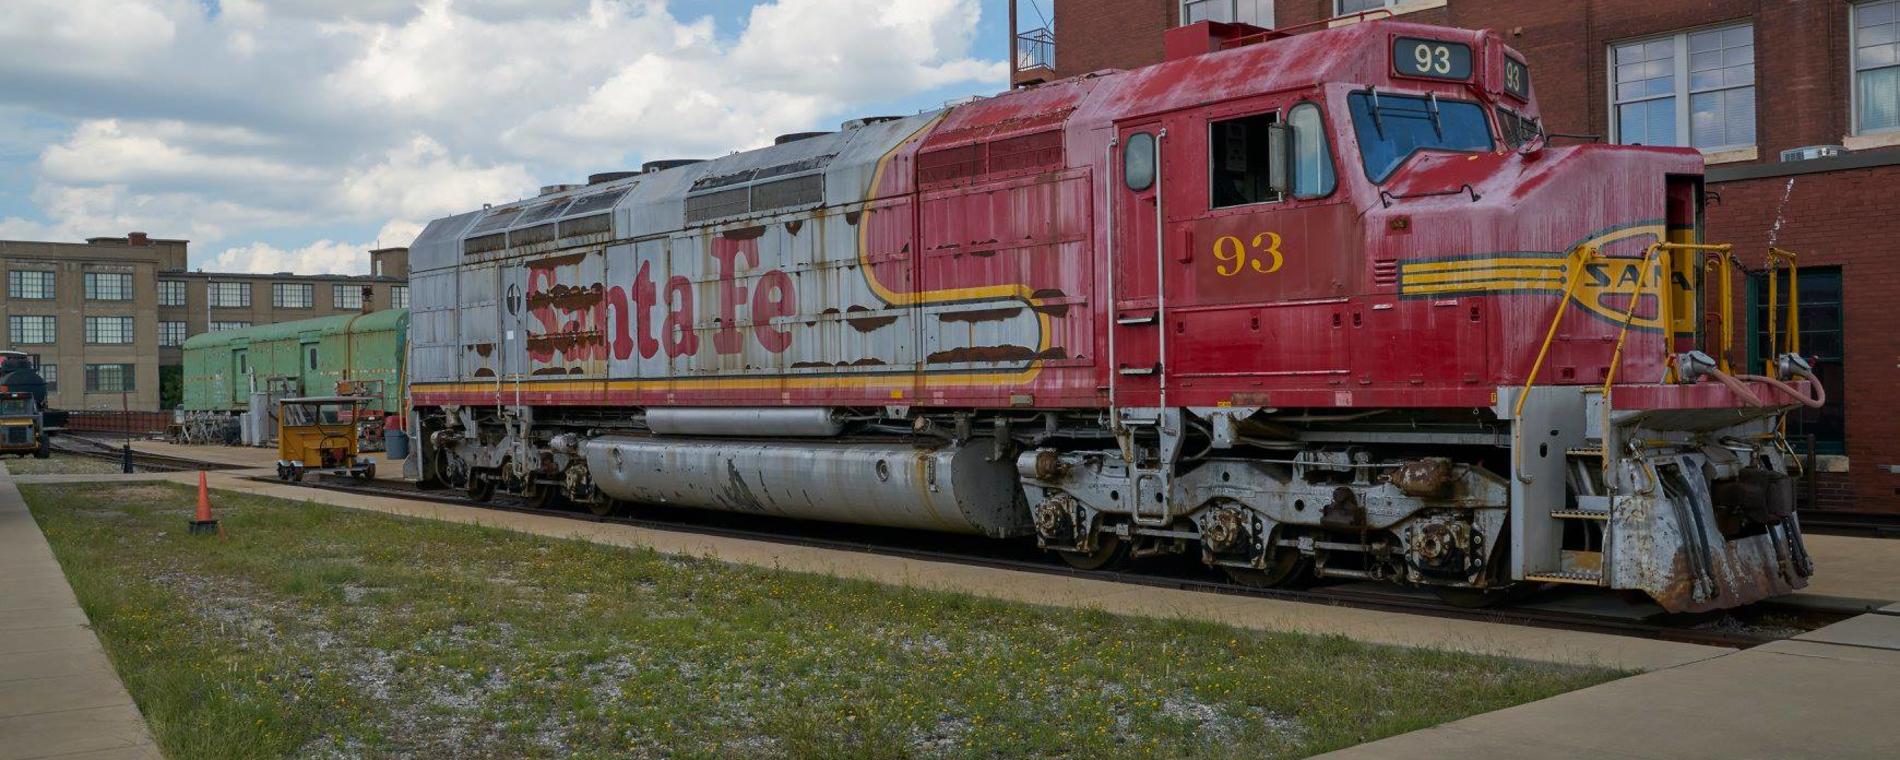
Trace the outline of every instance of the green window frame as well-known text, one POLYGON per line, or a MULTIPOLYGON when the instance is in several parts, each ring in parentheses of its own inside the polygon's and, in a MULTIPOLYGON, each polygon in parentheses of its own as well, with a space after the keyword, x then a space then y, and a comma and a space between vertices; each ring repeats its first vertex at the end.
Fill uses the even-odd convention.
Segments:
MULTIPOLYGON (((1798 408, 1788 416, 1787 433, 1790 443, 1799 451, 1807 453, 1807 436, 1814 435, 1814 454, 1839 455, 1846 453, 1843 276, 1840 268, 1802 267, 1798 279, 1801 353, 1815 363, 1815 371, 1827 392, 1829 402, 1821 409, 1798 408)), ((1767 281, 1765 273, 1748 277, 1748 364, 1743 371, 1758 375, 1765 370, 1765 362, 1774 357, 1767 332, 1767 281)), ((1782 302, 1776 317, 1777 325, 1785 329, 1786 298, 1790 290, 1787 269, 1776 271, 1782 302)))

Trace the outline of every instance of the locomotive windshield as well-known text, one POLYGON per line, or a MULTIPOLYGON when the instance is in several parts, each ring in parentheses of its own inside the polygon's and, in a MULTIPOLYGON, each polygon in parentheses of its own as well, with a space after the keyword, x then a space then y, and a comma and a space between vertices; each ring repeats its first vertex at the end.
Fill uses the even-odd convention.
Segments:
POLYGON ((1375 183, 1383 182, 1414 153, 1424 150, 1437 150, 1461 152, 1482 152, 1492 150, 1494 145, 1484 108, 1477 103, 1440 98, 1381 93, 1369 89, 1349 94, 1349 105, 1367 176, 1375 183))
POLYGON ((0 400, 0 415, 23 415, 32 413, 31 398, 7 398, 0 400))

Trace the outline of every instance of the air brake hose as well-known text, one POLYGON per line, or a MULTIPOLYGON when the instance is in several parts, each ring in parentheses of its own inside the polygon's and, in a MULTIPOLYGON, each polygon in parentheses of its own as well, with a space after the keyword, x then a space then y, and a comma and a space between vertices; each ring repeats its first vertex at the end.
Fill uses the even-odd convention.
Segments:
POLYGON ((1736 377, 1711 366, 1703 368, 1702 372, 1715 378, 1729 388, 1742 400, 1749 405, 1758 407, 1766 405, 1746 384, 1736 377))
POLYGON ((1781 380, 1761 375, 1741 375, 1738 379, 1743 380, 1761 382, 1778 390, 1799 403, 1810 408, 1820 408, 1826 403, 1826 390, 1812 372, 1796 371, 1797 375, 1809 381, 1813 391, 1812 395, 1804 394, 1781 380))

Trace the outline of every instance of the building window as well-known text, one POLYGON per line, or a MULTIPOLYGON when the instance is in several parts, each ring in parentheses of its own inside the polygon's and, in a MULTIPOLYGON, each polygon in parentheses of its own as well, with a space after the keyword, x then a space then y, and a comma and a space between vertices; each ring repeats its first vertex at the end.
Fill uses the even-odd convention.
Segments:
POLYGON ((409 287, 405 285, 391 286, 390 297, 392 309, 405 309, 409 307, 409 287))
POLYGON ((333 286, 333 306, 338 309, 361 309, 363 301, 361 286, 339 284, 333 286))
MULTIPOLYGON (((1787 431, 1789 440, 1805 452, 1807 435, 1814 436, 1816 454, 1845 454, 1844 349, 1842 295, 1842 274, 1840 268, 1801 268, 1798 283, 1799 353, 1813 362, 1814 369, 1828 395, 1829 403, 1819 409, 1799 407, 1788 415, 1787 431)), ((1761 372, 1777 353, 1786 352, 1786 311, 1790 290, 1787 269, 1776 271, 1779 303, 1776 308, 1776 328, 1784 337, 1782 346, 1771 345, 1768 329, 1768 296, 1766 275, 1751 276, 1749 284, 1750 321, 1749 372, 1761 372)))
POLYGON ((126 392, 135 390, 134 383, 134 364, 86 364, 85 369, 85 383, 87 392, 126 392))
POLYGON ((158 285, 158 305, 168 307, 182 307, 187 306, 187 282, 178 280, 159 280, 158 285))
POLYGON ((1273 23, 1273 0, 1182 0, 1180 17, 1182 25, 1206 21, 1241 23, 1270 28, 1273 23))
POLYGON ((239 282, 210 282, 208 285, 209 303, 211 307, 247 308, 251 306, 251 292, 249 283, 239 282))
POLYGON ((133 300, 132 274, 128 273, 96 272, 85 272, 84 277, 85 298, 89 300, 110 301, 120 301, 133 300))
POLYGON ((1397 4, 1400 0, 1335 0, 1335 15, 1340 16, 1391 7, 1397 4))
POLYGON ((56 316, 8 316, 10 343, 15 346, 24 345, 51 344, 56 342, 56 316))
POLYGON ((1752 25, 1744 24, 1611 45, 1612 128, 1617 142, 1628 144, 1690 146, 1706 150, 1730 149, 1754 146, 1756 138, 1755 74, 1752 25))
POLYGON ((40 364, 37 356, 34 356, 34 362, 41 377, 45 384, 46 391, 50 393, 57 391, 57 365, 53 364, 40 364))
POLYGON ((89 344, 129 344, 134 342, 133 317, 126 316, 122 317, 85 317, 85 342, 89 344))
POLYGON ((187 323, 183 321, 159 321, 158 339, 159 345, 163 347, 172 347, 181 346, 187 340, 187 323))
POLYGON ((1854 103, 1856 134, 1900 129, 1900 0, 1881 0, 1876 2, 1863 2, 1851 6, 1855 84, 1854 103))
POLYGON ((26 270, 10 270, 8 274, 8 298, 19 300, 48 300, 56 297, 55 289, 56 276, 54 271, 26 270))
POLYGON ((314 301, 314 285, 306 283, 274 283, 273 288, 273 306, 279 308, 312 308, 314 301))
POLYGON ((251 322, 245 321, 213 321, 208 323, 208 332, 214 332, 244 329, 251 326, 251 322))

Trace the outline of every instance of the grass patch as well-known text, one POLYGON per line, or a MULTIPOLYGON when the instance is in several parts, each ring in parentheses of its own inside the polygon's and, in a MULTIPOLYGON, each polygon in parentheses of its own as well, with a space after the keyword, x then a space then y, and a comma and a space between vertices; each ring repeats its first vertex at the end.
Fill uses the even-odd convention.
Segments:
POLYGON ((169 484, 22 485, 22 489, 126 683, 171 757, 995 757, 1298 757, 1595 684, 1617 673, 1356 643, 1342 638, 1251 632, 1210 624, 1128 618, 914 590, 224 492, 216 493, 225 540, 186 535, 193 490, 169 484))
POLYGON ((122 472, 122 463, 95 458, 62 454, 54 454, 46 459, 28 457, 5 460, 5 466, 10 473, 18 475, 62 474, 118 474, 122 472))

